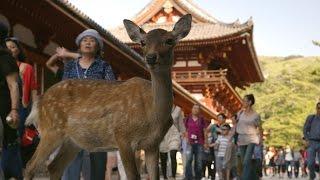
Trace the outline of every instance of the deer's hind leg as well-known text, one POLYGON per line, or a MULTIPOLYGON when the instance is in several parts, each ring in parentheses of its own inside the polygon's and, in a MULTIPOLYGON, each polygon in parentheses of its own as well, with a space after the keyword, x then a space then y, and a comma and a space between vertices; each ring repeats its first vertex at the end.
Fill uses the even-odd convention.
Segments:
POLYGON ((52 161, 48 166, 48 168, 50 175, 50 179, 54 180, 58 180, 62 177, 64 170, 68 165, 77 155, 80 151, 81 149, 68 139, 62 145, 58 153, 52 161))
POLYGON ((52 152, 62 144, 64 140, 62 135, 61 134, 56 132, 51 131, 48 133, 44 133, 36 150, 30 161, 27 164, 26 170, 25 173, 25 179, 28 180, 33 178, 35 171, 39 166, 44 164, 44 163, 52 152))

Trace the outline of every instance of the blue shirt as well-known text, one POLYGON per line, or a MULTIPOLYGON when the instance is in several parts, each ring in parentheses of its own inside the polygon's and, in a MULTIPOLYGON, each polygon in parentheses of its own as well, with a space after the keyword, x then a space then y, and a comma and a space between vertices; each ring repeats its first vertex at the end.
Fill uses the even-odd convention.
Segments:
POLYGON ((111 66, 106 62, 100 59, 95 59, 93 63, 91 64, 89 68, 85 69, 81 67, 79 63, 79 59, 75 60, 67 61, 64 66, 63 80, 68 79, 103 79, 111 81, 116 79, 115 78, 111 66))

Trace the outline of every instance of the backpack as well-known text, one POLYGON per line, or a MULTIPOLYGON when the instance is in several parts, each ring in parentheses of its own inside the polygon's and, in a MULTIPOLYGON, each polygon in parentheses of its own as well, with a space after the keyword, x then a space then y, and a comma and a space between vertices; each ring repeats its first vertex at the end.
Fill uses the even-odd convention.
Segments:
POLYGON ((37 143, 38 144, 40 140, 38 131, 35 128, 31 126, 30 127, 26 127, 21 140, 21 146, 23 147, 27 147, 32 145, 36 145, 37 147, 37 143))

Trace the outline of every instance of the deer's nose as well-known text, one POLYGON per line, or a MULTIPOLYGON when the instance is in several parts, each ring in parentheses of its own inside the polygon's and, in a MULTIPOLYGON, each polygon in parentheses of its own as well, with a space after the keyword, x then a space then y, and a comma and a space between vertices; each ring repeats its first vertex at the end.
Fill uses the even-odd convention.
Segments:
POLYGON ((146 60, 148 64, 152 65, 156 64, 157 56, 157 54, 155 53, 151 54, 147 54, 146 56, 146 60))

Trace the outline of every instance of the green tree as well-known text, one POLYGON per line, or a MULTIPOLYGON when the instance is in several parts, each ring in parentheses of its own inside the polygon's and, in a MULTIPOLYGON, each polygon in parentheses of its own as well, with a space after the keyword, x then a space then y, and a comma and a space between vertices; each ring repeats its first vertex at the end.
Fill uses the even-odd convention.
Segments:
POLYGON ((254 84, 244 91, 240 90, 238 92, 242 95, 249 93, 253 93, 256 98, 256 103, 255 108, 261 115, 263 123, 263 128, 270 133, 265 143, 269 146, 283 146, 287 144, 292 146, 299 147, 302 145, 302 127, 308 114, 315 112, 315 103, 319 100, 320 94, 320 59, 317 57, 308 57, 290 56, 294 58, 280 57, 260 57, 260 62, 265 78, 265 82, 254 84))

